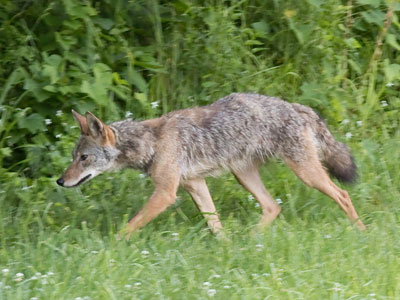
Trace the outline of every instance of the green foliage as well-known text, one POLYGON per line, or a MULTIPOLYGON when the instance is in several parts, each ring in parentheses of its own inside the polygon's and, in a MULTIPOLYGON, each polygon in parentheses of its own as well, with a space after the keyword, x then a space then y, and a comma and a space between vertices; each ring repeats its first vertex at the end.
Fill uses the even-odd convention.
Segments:
POLYGON ((0 272, 0 298, 15 299, 57 299, 89 296, 93 299, 153 299, 156 293, 165 298, 207 298, 215 288, 215 298, 250 299, 272 298, 277 299, 399 299, 398 256, 399 191, 400 105, 400 42, 399 3, 387 0, 333 0, 281 1, 277 0, 209 1, 186 0, 166 1, 5 0, 0 1, 0 269, 9 269, 9 273, 0 272), (342 212, 321 194, 306 188, 279 163, 262 170, 262 175, 272 195, 283 200, 281 217, 273 227, 258 235, 248 235, 261 214, 255 203, 231 176, 210 180, 209 184, 228 237, 227 241, 218 242, 204 229, 204 220, 186 194, 182 193, 176 205, 149 225, 128 244, 116 241, 114 235, 148 198, 153 188, 151 180, 131 171, 102 175, 81 188, 69 190, 58 188, 54 181, 69 163, 74 143, 79 131, 70 113, 72 108, 82 113, 89 110, 107 121, 123 118, 130 111, 135 118, 150 118, 175 109, 210 103, 220 97, 235 91, 248 91, 277 96, 311 106, 325 118, 334 132, 349 144, 358 162, 360 181, 348 190, 369 231, 364 236, 350 228, 342 212), (22 280, 15 278, 18 272, 25 273, 22 280), (150 256, 143 255, 142 250, 149 251, 150 256))

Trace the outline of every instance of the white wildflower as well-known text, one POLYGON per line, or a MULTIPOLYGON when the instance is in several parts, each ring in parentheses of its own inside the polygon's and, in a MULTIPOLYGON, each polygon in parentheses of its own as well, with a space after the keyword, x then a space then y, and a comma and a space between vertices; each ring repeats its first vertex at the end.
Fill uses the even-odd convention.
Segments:
POLYGON ((224 285, 223 288, 226 289, 230 289, 232 287, 228 285, 224 285))
POLYGON ((98 254, 99 252, 95 250, 91 251, 91 254, 98 254))
POLYGON ((279 198, 277 198, 276 201, 278 204, 282 204, 284 202, 279 198))
POLYGON ((217 291, 214 289, 209 289, 207 292, 207 294, 211 297, 213 297, 216 293, 217 291))
POLYGON ((60 110, 57 110, 56 115, 58 117, 62 116, 63 114, 64 113, 60 110))
POLYGON ((50 271, 46 274, 49 276, 53 276, 55 274, 51 271, 50 271))
POLYGON ((252 202, 254 199, 253 195, 249 194, 251 195, 248 195, 248 201, 252 202))
POLYGON ((262 275, 266 277, 268 277, 272 274, 268 273, 263 273, 262 275))
POLYGON ((127 283, 124 287, 127 289, 131 289, 132 287, 132 285, 128 284, 127 283))
POLYGON ((256 250, 259 251, 261 251, 264 247, 265 246, 261 244, 257 244, 256 246, 256 250))
POLYGON ((54 136, 58 139, 61 138, 62 134, 60 133, 58 134, 57 134, 54 136))
POLYGON ((203 282, 203 286, 206 287, 210 287, 211 285, 211 283, 209 282, 203 282))
POLYGON ((15 281, 17 281, 18 282, 23 280, 24 276, 24 274, 22 273, 17 273, 15 276, 15 281))
POLYGON ((75 300, 83 300, 83 298, 81 297, 76 297, 75 300))
POLYGON ((387 107, 388 105, 387 101, 382 101, 380 102, 382 107, 387 107))
POLYGON ((353 136, 351 132, 347 132, 345 135, 346 139, 349 139, 353 136))
POLYGON ((259 203, 255 203, 254 205, 257 209, 260 205, 259 203))
POLYGON ((363 123, 360 119, 359 121, 356 121, 356 125, 360 127, 361 127, 363 123))
POLYGON ((26 187, 22 187, 21 190, 28 190, 32 188, 34 186, 24 186, 26 187))
POLYGON ((331 237, 332 236, 328 234, 323 237, 326 239, 330 239, 331 237))
POLYGON ((159 101, 153 101, 155 102, 151 102, 152 109, 154 109, 158 107, 159 105, 159 101))
POLYGON ((141 253, 142 256, 146 256, 149 255, 150 252, 146 250, 142 250, 141 253))
POLYGON ((340 283, 336 283, 335 281, 334 286, 332 289, 334 291, 341 291, 342 289, 340 283))
POLYGON ((344 119, 342 122, 343 125, 345 125, 349 123, 351 121, 348 119, 344 119))
POLYGON ((50 119, 45 119, 45 124, 48 125, 52 124, 52 120, 50 119))
POLYGON ((134 285, 137 287, 141 286, 143 284, 140 282, 136 282, 134 285))
POLYGON ((128 111, 125 113, 125 118, 129 118, 133 115, 132 112, 128 111))
POLYGON ((222 276, 218 274, 214 274, 210 277, 213 278, 219 278, 222 276))
POLYGON ((395 85, 394 83, 390 82, 389 81, 386 85, 386 87, 391 87, 395 85))
POLYGON ((6 275, 9 273, 9 269, 8 268, 4 268, 3 270, 2 268, 2 272, 5 276, 6 275))
POLYGON ((30 300, 38 300, 40 298, 36 297, 31 297, 30 300))

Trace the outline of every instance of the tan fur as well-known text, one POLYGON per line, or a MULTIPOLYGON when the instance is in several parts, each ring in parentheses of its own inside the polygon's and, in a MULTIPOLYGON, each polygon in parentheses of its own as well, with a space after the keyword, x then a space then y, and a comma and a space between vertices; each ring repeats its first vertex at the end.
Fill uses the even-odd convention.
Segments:
POLYGON ((329 177, 318 158, 318 151, 312 140, 312 133, 307 130, 304 134, 307 141, 306 154, 306 160, 301 162, 295 162, 289 159, 285 160, 287 164, 292 170, 305 184, 322 192, 334 200, 347 215, 351 222, 355 223, 359 229, 364 230, 365 226, 360 220, 347 191, 341 189, 334 184, 329 177))
POLYGON ((76 161, 70 165, 64 173, 63 176, 64 180, 67 180, 65 181, 75 178, 77 178, 82 171, 82 169, 76 161))
POLYGON ((208 225, 211 230, 215 234, 219 232, 222 227, 221 222, 219 219, 216 209, 210 194, 208 188, 204 179, 195 179, 191 180, 186 180, 181 183, 182 187, 189 193, 201 212, 207 220, 208 225))
POLYGON ((271 224, 273 220, 277 217, 281 210, 280 206, 276 202, 271 196, 268 192, 264 186, 260 177, 257 164, 252 166, 250 166, 244 170, 238 171, 233 172, 240 184, 247 190, 252 194, 259 203, 262 209, 263 215, 258 225, 262 227, 271 224))

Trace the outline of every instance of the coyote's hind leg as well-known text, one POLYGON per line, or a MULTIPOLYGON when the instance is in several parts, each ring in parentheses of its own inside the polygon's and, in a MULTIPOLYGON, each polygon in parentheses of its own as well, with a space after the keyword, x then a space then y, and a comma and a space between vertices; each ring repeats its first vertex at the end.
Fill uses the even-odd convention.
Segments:
POLYGON ((359 217, 354 207, 347 191, 341 189, 334 184, 320 162, 316 148, 312 143, 308 143, 304 153, 304 156, 302 160, 297 162, 287 158, 285 160, 287 164, 300 179, 307 185, 318 190, 333 199, 347 215, 351 222, 355 224, 361 230, 366 229, 359 217))
POLYGON ((192 179, 190 180, 186 180, 181 182, 181 186, 190 194, 197 205, 199 209, 206 219, 209 227, 212 232, 216 234, 221 230, 222 226, 220 221, 214 204, 205 181, 204 179, 192 179))
POLYGON ((253 195, 259 203, 262 209, 263 214, 259 224, 262 227, 270 224, 277 217, 280 212, 281 208, 271 196, 268 192, 263 184, 259 174, 258 167, 254 165, 250 166, 243 170, 231 170, 241 185, 253 195))

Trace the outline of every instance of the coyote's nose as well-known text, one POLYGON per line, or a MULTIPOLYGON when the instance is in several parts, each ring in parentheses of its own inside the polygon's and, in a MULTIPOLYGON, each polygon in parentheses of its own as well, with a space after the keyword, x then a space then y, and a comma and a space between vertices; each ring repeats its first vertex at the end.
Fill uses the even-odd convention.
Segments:
POLYGON ((62 178, 60 178, 56 181, 58 185, 63 186, 64 184, 64 179, 62 178))

